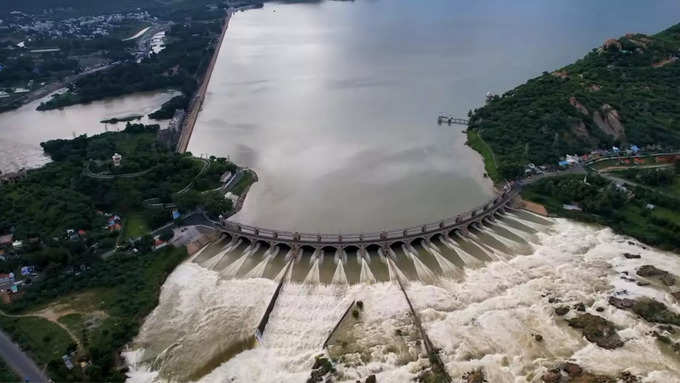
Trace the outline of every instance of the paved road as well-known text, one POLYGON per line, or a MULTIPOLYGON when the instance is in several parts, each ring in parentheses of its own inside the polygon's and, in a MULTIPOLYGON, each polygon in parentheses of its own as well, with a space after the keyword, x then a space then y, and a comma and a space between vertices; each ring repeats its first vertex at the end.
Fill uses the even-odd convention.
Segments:
POLYGON ((17 375, 23 379, 27 379, 32 383, 45 383, 49 381, 47 377, 40 369, 33 360, 28 357, 18 346, 11 341, 9 337, 2 332, 0 332, 0 355, 7 364, 17 375))

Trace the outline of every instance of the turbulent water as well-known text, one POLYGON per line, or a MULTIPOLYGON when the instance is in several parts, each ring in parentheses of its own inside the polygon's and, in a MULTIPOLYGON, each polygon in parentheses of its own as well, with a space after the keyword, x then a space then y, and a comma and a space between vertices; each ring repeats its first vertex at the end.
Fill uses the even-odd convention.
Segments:
POLYGON ((561 361, 572 360, 591 372, 612 375, 627 371, 641 377, 643 382, 668 382, 680 380, 680 358, 664 351, 650 333, 655 327, 634 315, 608 305, 608 296, 652 296, 680 313, 680 307, 667 290, 654 284, 644 287, 621 278, 626 271, 632 276, 642 264, 651 264, 680 276, 680 265, 676 255, 644 247, 629 238, 613 234, 611 230, 562 220, 541 221, 525 213, 518 213, 472 233, 394 249, 391 255, 373 253, 364 258, 349 254, 303 253, 284 277, 288 254, 239 242, 219 241, 173 271, 163 288, 159 305, 146 321, 126 355, 130 366, 130 383, 177 381, 226 382, 306 382, 316 355, 327 355, 335 361, 336 382, 353 382, 375 373, 379 382, 404 382, 412 380, 429 365, 419 334, 395 280, 399 275, 435 347, 441 348, 442 360, 455 382, 471 369, 482 368, 489 382, 539 382, 543 373, 561 361), (581 333, 569 327, 563 317, 556 316, 551 297, 566 305, 585 303, 588 312, 605 317, 617 326, 625 346, 608 351, 588 342, 581 333), (276 286, 275 278, 287 278, 262 339, 254 340, 255 329, 276 286), (357 320, 348 316, 323 350, 324 341, 350 304, 359 300, 364 304, 357 320), (624 252, 641 254, 641 259, 625 259, 624 252), (542 343, 535 340, 536 333, 543 337, 542 343))

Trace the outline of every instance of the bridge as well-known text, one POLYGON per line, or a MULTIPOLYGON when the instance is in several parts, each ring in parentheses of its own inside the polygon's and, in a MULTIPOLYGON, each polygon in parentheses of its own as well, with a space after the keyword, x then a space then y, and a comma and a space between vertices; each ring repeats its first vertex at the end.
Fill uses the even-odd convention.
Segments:
POLYGON ((493 218, 496 213, 504 213, 521 189, 521 183, 516 183, 511 186, 506 187, 503 192, 485 204, 453 217, 427 224, 395 230, 379 232, 354 234, 328 234, 291 232, 267 229, 224 220, 217 225, 218 229, 236 239, 245 239, 252 243, 262 242, 270 246, 285 245, 291 248, 295 254, 304 247, 316 250, 327 248, 338 250, 352 248, 363 254, 370 248, 374 249, 379 248, 386 250, 392 246, 400 244, 408 244, 420 240, 428 241, 439 235, 448 235, 456 231, 467 233, 473 226, 482 224, 485 219, 493 218))
POLYGON ((442 125, 440 124, 446 123, 450 125, 454 124, 459 125, 465 125, 465 126, 469 125, 469 120, 467 119, 454 117, 454 116, 446 114, 441 114, 438 118, 438 124, 442 125))

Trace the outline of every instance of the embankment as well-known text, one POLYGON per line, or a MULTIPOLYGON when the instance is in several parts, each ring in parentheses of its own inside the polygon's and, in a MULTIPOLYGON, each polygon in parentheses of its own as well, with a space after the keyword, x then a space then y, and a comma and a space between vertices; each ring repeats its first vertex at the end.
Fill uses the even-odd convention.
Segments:
POLYGON ((204 75, 202 82, 191 101, 189 107, 186 117, 183 122, 179 139, 176 148, 177 152, 182 153, 186 152, 192 133, 206 94, 207 90, 224 38, 226 34, 231 16, 231 11, 228 10, 220 36, 217 41, 212 57, 204 75))

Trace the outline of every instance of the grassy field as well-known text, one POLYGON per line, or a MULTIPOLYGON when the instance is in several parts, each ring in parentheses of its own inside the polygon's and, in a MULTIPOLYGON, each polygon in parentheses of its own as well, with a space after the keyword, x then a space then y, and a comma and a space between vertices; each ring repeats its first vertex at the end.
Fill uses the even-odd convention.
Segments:
POLYGON ((676 175, 673 184, 660 188, 661 191, 680 197, 680 175, 676 175))
POLYGON ((144 235, 149 233, 150 229, 148 224, 145 218, 142 214, 134 213, 130 213, 125 220, 123 230, 121 237, 122 240, 126 240, 130 238, 136 238, 144 235))
POLYGON ((41 318, 18 318, 0 317, 0 327, 42 366, 48 365, 47 374, 56 381, 124 382, 125 373, 117 369, 116 355, 137 333, 144 317, 156 307, 161 286, 167 276, 187 255, 186 249, 169 247, 158 251, 140 254, 117 254, 105 260, 95 263, 89 271, 80 275, 79 279, 55 277, 36 282, 31 289, 27 289, 23 298, 7 308, 14 316, 49 309, 57 313, 62 313, 58 320, 82 342, 79 354, 91 360, 92 368, 67 370, 61 358, 69 347, 75 345, 67 332, 56 324, 41 318))
POLYGON ((43 366, 52 360, 60 360, 62 355, 66 354, 67 350, 74 342, 67 333, 57 325, 45 319, 34 317, 11 318, 0 315, 0 322, 3 328, 11 334, 12 339, 18 343, 22 349, 32 355, 38 364, 43 366))
POLYGON ((83 342, 83 330, 85 329, 84 322, 84 315, 79 313, 71 313, 73 314, 68 314, 59 318, 58 321, 62 324, 66 326, 76 337, 78 337, 81 342, 83 342))
POLYGON ((477 131, 471 130, 467 130, 467 144, 473 149, 482 155, 487 175, 495 182, 500 182, 503 181, 498 172, 494 154, 490 147, 482 138, 477 131))

